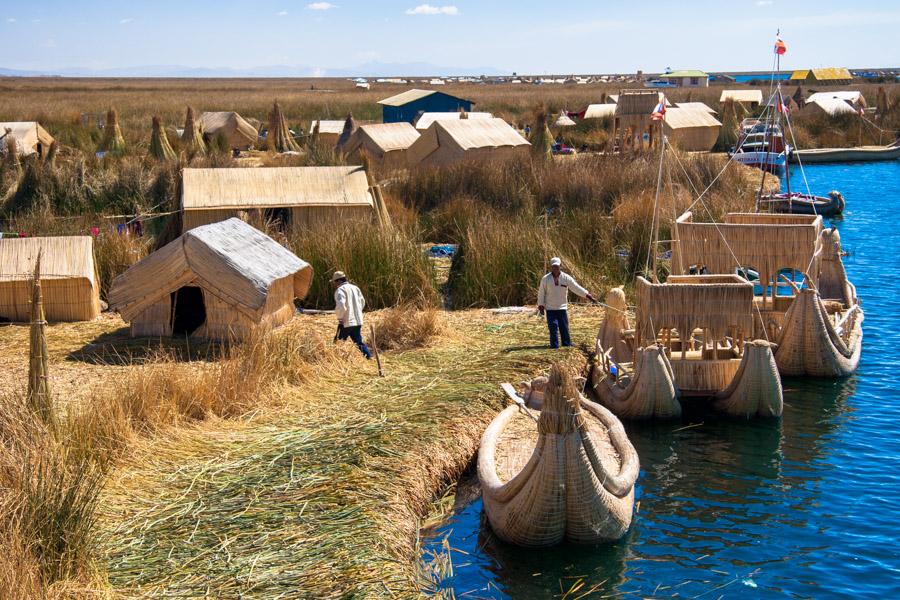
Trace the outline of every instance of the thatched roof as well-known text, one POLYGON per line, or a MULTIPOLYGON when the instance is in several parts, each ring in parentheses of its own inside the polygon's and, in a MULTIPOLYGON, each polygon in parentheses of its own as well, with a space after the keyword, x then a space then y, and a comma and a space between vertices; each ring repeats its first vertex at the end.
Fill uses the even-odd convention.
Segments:
POLYGON ((565 111, 561 111, 554 122, 554 127, 568 127, 575 126, 576 122, 568 116, 565 111))
POLYGON ((459 120, 463 118, 468 119, 482 119, 493 118, 493 114, 488 112, 469 112, 463 113, 457 111, 453 112, 423 112, 415 122, 415 128, 419 130, 425 130, 434 122, 440 120, 459 120))
POLYGON ((763 100, 762 90, 746 89, 748 90, 722 90, 720 97, 719 102, 723 103, 729 100, 736 102, 752 104, 761 104, 763 100))
POLYGON ((697 328, 709 329, 714 339, 723 338, 734 326, 750 336, 753 330, 753 284, 736 275, 694 275, 690 276, 670 276, 665 284, 655 284, 639 276, 636 281, 637 311, 637 325, 643 339, 655 339, 659 329, 676 328, 682 336, 688 336, 697 328))
POLYGON ((671 129, 676 129, 700 127, 705 127, 718 128, 722 125, 712 114, 704 110, 700 110, 689 108, 674 107, 667 109, 665 116, 665 125, 671 129))
POLYGON ((616 115, 620 116, 645 115, 649 118, 653 110, 660 101, 661 96, 659 92, 655 90, 645 90, 623 90, 619 96, 616 106, 616 115))
POLYGON ((318 124, 318 134, 330 134, 339 135, 343 132, 345 120, 315 120, 311 122, 309 132, 312 133, 318 124))
POLYGON ((368 147, 375 148, 382 152, 408 149, 420 136, 419 132, 410 124, 406 122, 371 124, 361 126, 357 129, 344 149, 348 153, 352 152, 362 145, 368 147))
POLYGON ((258 132, 256 128, 244 119, 237 112, 221 111, 219 112, 205 112, 200 115, 200 123, 203 134, 210 137, 224 136, 231 148, 245 149, 257 142, 258 132))
POLYGON ((516 146, 528 145, 528 141, 505 121, 499 118, 492 118, 488 119, 466 119, 454 121, 436 121, 432 126, 444 133, 463 149, 491 147, 516 146))
POLYGON ((585 110, 584 119, 598 119, 612 117, 616 114, 616 103, 609 103, 607 104, 590 104, 585 110))
POLYGON ((811 94, 806 100, 806 102, 815 102, 822 99, 830 99, 832 98, 842 100, 850 103, 858 107, 866 107, 867 105, 864 97, 860 91, 831 91, 829 92, 819 92, 811 94))
POLYGON ((800 115, 806 115, 823 114, 830 117, 834 117, 846 114, 857 114, 857 109, 852 106, 849 102, 838 98, 823 96, 811 101, 807 101, 802 109, 797 113, 800 115))
POLYGON ((17 153, 23 156, 27 156, 36 153, 40 144, 48 148, 53 143, 54 139, 38 122, 31 121, 29 122, 0 122, 0 138, 3 138, 3 142, 7 142, 6 134, 15 140, 17 153), (8 134, 6 130, 10 130, 8 134))
POLYGON ((38 252, 41 252, 41 278, 46 280, 78 278, 89 280, 92 284, 96 282, 93 248, 93 239, 89 236, 57 236, 50 237, 6 238, 0 239, 0 282, 28 280, 32 277, 38 252))
POLYGON ((468 156, 486 159, 493 158, 502 159, 513 155, 520 150, 527 150, 530 145, 519 133, 503 120, 498 118, 465 120, 435 121, 407 150, 409 165, 416 165, 420 163, 433 164, 449 164, 468 156))
POLYGON ((699 110, 707 112, 711 114, 717 114, 717 111, 709 106, 702 102, 677 102, 676 105, 679 108, 688 109, 699 110))
POLYGON ((182 206, 185 211, 231 208, 294 207, 328 206, 333 207, 374 206, 365 172, 361 167, 347 166, 331 167, 222 168, 197 169, 189 168, 183 170, 182 206))
POLYGON ((109 294, 110 306, 119 311, 125 321, 131 320, 145 309, 183 286, 194 283, 199 285, 225 303, 249 314, 259 313, 264 307, 270 287, 277 281, 286 277, 292 277, 295 297, 302 299, 308 291, 312 275, 312 267, 263 233, 237 218, 191 229, 172 242, 137 263, 115 279, 109 294))

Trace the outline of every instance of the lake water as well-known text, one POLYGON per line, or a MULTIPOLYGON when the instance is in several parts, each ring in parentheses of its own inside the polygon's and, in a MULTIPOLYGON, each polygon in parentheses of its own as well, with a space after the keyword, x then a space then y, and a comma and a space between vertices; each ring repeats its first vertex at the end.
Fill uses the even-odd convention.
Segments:
MULTIPOLYGON (((499 543, 482 524, 480 498, 460 507, 450 520, 428 535, 425 551, 440 552, 446 538, 454 574, 444 582, 460 597, 515 598, 558 597, 581 581, 583 585, 569 599, 592 590, 598 595, 668 598, 770 598, 900 597, 900 360, 894 327, 900 328, 900 261, 896 255, 895 207, 900 206, 900 160, 884 163, 826 165, 806 167, 811 192, 823 195, 834 188, 842 191, 848 203, 845 218, 834 222, 841 232, 844 248, 852 254, 844 260, 865 309, 863 354, 858 372, 844 380, 784 379, 785 411, 781 420, 740 422, 708 419, 700 425, 683 430, 688 423, 625 424, 642 463, 637 492, 639 507, 629 534, 618 543, 602 546, 564 546, 542 550, 526 550, 499 543)), ((795 183, 802 178, 792 171, 795 183)))

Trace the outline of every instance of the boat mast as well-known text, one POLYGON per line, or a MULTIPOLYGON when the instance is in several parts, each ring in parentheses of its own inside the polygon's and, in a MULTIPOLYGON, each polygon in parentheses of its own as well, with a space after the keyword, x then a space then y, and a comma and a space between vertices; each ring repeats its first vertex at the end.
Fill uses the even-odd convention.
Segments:
POLYGON ((659 137, 661 148, 657 187, 651 226, 652 228, 650 249, 652 261, 652 272, 651 274, 653 283, 659 283, 658 278, 657 271, 659 235, 659 202, 662 185, 663 175, 664 156, 666 144, 666 138, 664 134, 665 108, 666 99, 664 93, 661 100, 663 113, 661 119, 659 119, 659 137))

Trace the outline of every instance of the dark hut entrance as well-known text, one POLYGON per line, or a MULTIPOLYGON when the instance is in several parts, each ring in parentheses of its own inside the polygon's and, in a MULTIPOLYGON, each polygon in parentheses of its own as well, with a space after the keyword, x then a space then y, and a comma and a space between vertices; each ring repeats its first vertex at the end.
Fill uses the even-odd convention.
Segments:
POLYGON ((266 223, 281 232, 287 232, 291 223, 291 210, 286 207, 271 207, 265 209, 264 216, 266 223))
POLYGON ((189 336, 205 323, 206 317, 206 311, 201 287, 187 286, 179 289, 171 294, 172 314, 172 336, 189 336))

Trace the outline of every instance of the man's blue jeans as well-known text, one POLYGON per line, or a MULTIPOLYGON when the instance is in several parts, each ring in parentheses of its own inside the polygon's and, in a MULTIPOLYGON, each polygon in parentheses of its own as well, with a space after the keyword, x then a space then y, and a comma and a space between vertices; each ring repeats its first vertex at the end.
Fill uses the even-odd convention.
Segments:
POLYGON ((361 335, 361 326, 349 327, 345 327, 341 326, 338 336, 339 340, 351 339, 357 346, 367 359, 371 359, 371 355, 367 346, 364 342, 361 335))
POLYGON ((550 344, 550 348, 559 348, 559 337, 561 337, 563 346, 572 346, 568 324, 567 310, 546 310, 547 323, 549 328, 550 344))

